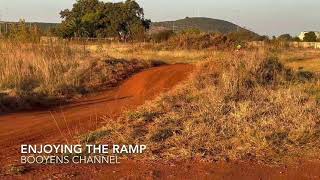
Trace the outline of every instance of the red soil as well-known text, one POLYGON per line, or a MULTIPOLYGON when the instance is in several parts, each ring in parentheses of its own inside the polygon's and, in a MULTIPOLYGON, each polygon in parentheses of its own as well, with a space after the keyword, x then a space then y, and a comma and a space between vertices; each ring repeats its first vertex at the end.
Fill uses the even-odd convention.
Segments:
POLYGON ((102 120, 98 117, 105 115, 115 118, 126 109, 132 109, 155 97, 160 93, 169 90, 182 81, 189 75, 193 68, 191 65, 178 64, 154 68, 140 73, 134 76, 117 88, 97 94, 97 95, 85 98, 72 104, 46 111, 28 112, 23 112, 0 116, 0 178, 16 179, 33 178, 78 178, 82 179, 95 178, 106 178, 117 179, 123 177, 131 179, 144 178, 169 178, 174 179, 197 178, 238 179, 239 177, 253 179, 269 179, 273 178, 286 179, 313 178, 320 178, 320 163, 316 162, 304 162, 295 165, 276 167, 271 167, 254 163, 246 162, 214 163, 205 163, 197 161, 166 162, 164 161, 135 161, 127 160, 118 165, 76 165, 50 166, 36 165, 27 167, 27 172, 20 176, 13 176, 7 173, 9 166, 13 164, 19 164, 20 148, 20 144, 40 144, 65 143, 73 137, 101 127, 102 120))

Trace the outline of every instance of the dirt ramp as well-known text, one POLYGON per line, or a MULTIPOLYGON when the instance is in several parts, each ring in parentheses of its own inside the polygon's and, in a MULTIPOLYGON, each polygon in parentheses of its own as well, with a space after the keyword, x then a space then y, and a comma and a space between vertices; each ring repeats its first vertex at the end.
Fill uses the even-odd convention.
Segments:
POLYGON ((142 104, 147 100, 154 98, 160 93, 171 89, 176 85, 187 78, 192 70, 192 65, 178 64, 176 65, 169 65, 153 68, 139 73, 130 78, 120 86, 111 90, 105 91, 93 96, 84 98, 81 100, 65 106, 43 111, 16 113, 0 116, 0 162, 5 158, 10 157, 6 162, 11 163, 9 159, 16 160, 19 155, 19 146, 22 144, 46 144, 59 142, 62 143, 78 134, 82 134, 100 127, 101 120, 100 117, 104 115, 115 118, 125 110, 129 108, 133 109, 142 104))
POLYGON ((121 86, 116 95, 117 98, 123 98, 127 96, 132 97, 141 98, 141 101, 152 98, 162 92, 168 91, 174 86, 185 79, 193 69, 193 65, 181 64, 177 64, 175 65, 169 65, 151 69, 147 71, 138 74, 134 76, 127 81, 121 86))

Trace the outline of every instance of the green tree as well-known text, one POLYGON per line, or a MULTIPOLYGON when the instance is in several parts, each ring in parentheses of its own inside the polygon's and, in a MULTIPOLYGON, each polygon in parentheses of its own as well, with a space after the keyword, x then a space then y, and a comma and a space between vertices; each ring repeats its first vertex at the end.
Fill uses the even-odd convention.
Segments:
POLYGON ((315 33, 316 32, 310 32, 306 33, 303 39, 303 41, 308 42, 316 42, 317 41, 317 37, 315 33))
POLYGON ((277 39, 281 41, 292 41, 293 39, 291 35, 289 34, 284 34, 280 35, 277 39))
POLYGON ((302 40, 298 37, 295 37, 291 40, 295 42, 300 42, 302 40))
POLYGON ((144 14, 143 10, 138 3, 132 0, 126 0, 125 2, 113 3, 105 3, 98 0, 78 0, 73 6, 72 10, 66 9, 60 13, 61 17, 63 20, 59 28, 59 35, 64 38, 79 37, 113 37, 117 36, 123 40, 134 39, 138 39, 143 38, 146 30, 149 29, 151 21, 144 18, 144 14))

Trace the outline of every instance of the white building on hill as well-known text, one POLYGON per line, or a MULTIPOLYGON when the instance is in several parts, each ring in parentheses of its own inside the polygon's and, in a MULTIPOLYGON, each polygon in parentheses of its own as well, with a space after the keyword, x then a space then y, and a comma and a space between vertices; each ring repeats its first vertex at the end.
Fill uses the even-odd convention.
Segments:
MULTIPOLYGON (((298 36, 300 40, 303 40, 304 38, 306 33, 311 32, 309 31, 303 31, 305 32, 301 32, 299 36, 298 36)), ((318 39, 320 39, 320 32, 318 32, 314 31, 318 39)))

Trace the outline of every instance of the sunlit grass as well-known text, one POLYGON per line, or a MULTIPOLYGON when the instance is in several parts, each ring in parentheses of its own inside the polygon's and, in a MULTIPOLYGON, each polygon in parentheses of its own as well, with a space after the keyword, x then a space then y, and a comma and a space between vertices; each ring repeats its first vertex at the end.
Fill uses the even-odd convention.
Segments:
POLYGON ((85 48, 85 46, 71 44, 67 42, 62 42, 47 44, 37 44, 8 41, 0 41, 0 111, 9 111, 12 109, 17 110, 37 106, 49 106, 60 103, 75 97, 79 97, 85 94, 114 86, 132 74, 146 68, 153 66, 152 61, 118 59, 107 56, 103 56, 103 54, 94 55, 85 48))
POLYGON ((288 50, 285 50, 280 53, 279 54, 280 59, 283 63, 289 67, 293 68, 295 70, 302 70, 314 72, 320 72, 320 50, 314 49, 293 49, 288 50))
POLYGON ((127 59, 137 59, 150 61, 151 60, 160 60, 170 64, 179 63, 195 63, 206 60, 210 57, 217 57, 221 56, 224 52, 220 51, 214 51, 205 49, 203 50, 170 50, 162 49, 158 47, 151 44, 122 44, 112 43, 114 44, 94 45, 88 45, 88 49, 95 54, 99 54, 99 56, 108 56, 116 58, 127 59))
POLYGON ((319 125, 320 112, 318 106, 319 87, 316 79, 305 77, 301 72, 288 69, 273 56, 269 57, 268 52, 254 51, 248 52, 233 52, 225 53, 223 57, 212 57, 206 61, 198 64, 197 68, 189 80, 170 92, 144 105, 137 110, 129 112, 117 120, 107 124, 104 128, 111 131, 106 137, 101 137, 100 142, 104 139, 108 142, 130 144, 147 144, 150 150, 145 156, 151 158, 174 159, 182 159, 199 158, 218 161, 231 160, 256 160, 268 163, 276 163, 280 161, 289 161, 299 158, 310 158, 319 157, 320 143, 317 138, 320 132, 319 125))

